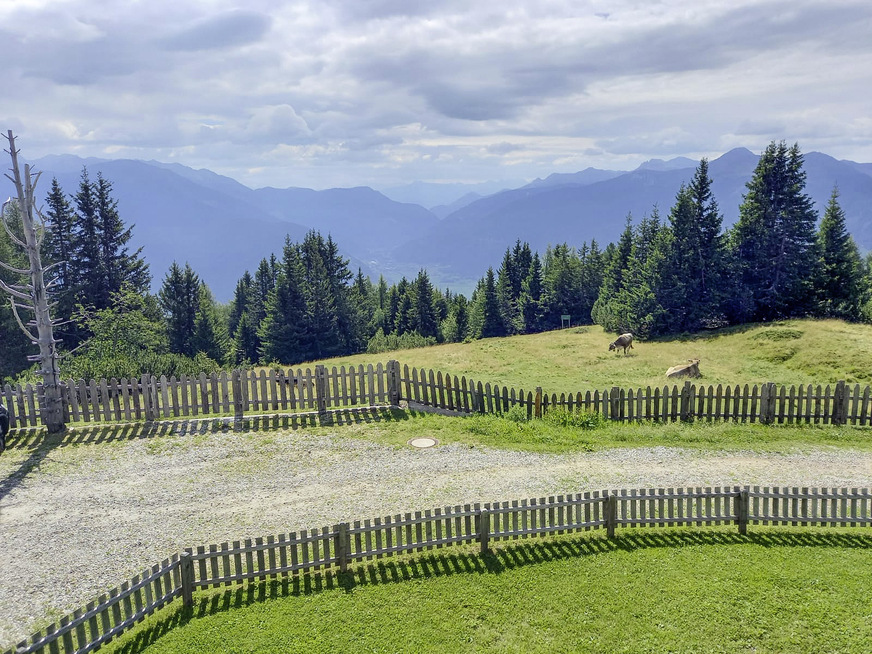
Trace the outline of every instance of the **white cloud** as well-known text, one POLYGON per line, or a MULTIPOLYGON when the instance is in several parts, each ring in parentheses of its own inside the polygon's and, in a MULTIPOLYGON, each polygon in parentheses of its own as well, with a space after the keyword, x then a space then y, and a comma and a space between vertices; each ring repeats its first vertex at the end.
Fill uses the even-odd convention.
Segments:
POLYGON ((759 151, 770 139, 798 140, 803 150, 820 149, 841 158, 872 161, 868 107, 872 105, 872 42, 868 37, 872 8, 866 0, 738 0, 588 1, 536 0, 418 3, 395 0, 274 0, 119 3, 103 0, 7 0, 0 5, 0 62, 7 82, 0 113, 3 129, 14 128, 28 157, 57 153, 169 160, 239 176, 245 183, 318 187, 399 183, 416 179, 466 179, 531 178, 588 167, 614 168, 666 156, 711 154, 740 144, 759 151))

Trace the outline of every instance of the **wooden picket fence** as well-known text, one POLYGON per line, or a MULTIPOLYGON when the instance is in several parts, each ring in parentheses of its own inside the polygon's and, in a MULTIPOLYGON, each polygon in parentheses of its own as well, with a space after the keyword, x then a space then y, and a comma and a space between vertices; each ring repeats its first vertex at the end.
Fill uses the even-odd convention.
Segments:
POLYGON ((550 409, 594 412, 612 421, 719 421, 758 422, 766 424, 783 423, 872 425, 872 388, 840 382, 830 385, 779 386, 773 383, 757 385, 695 385, 690 380, 681 385, 632 389, 613 388, 572 393, 548 394, 539 387, 532 390, 513 389, 429 370, 404 367, 400 376, 404 399, 428 406, 459 412, 504 413, 520 406, 530 418, 540 417, 550 409))
MULTIPOLYGON (((247 371, 241 370, 192 376, 144 376, 140 379, 69 380, 62 383, 64 417, 67 424, 74 423, 148 421, 186 417, 233 416, 282 412, 296 413, 310 411, 325 412, 335 408, 388 404, 386 367, 380 363, 328 369, 323 366, 301 369, 247 371)), ((10 412, 10 427, 38 426, 44 399, 42 384, 11 387, 8 383, 0 392, 0 399, 10 412)))
POLYGON ((345 572, 353 563, 453 546, 475 545, 484 553, 496 542, 603 529, 611 539, 619 528, 724 525, 735 525, 741 534, 747 533, 748 525, 842 527, 872 527, 872 492, 868 489, 767 488, 737 487, 647 489, 591 492, 534 499, 463 505, 364 520, 269 537, 186 549, 18 644, 16 653, 52 652, 91 652, 180 596, 185 606, 192 606, 194 590, 323 570, 345 572))
MULTIPOLYGON (((771 383, 748 385, 697 385, 687 380, 683 385, 624 389, 618 387, 558 394, 544 392, 541 387, 517 390, 426 369, 402 366, 395 360, 386 364, 260 371, 235 371, 176 378, 146 376, 136 380, 67 381, 63 383, 64 415, 67 423, 150 421, 186 417, 231 416, 237 418, 256 414, 314 412, 324 416, 334 409, 366 406, 397 405, 402 401, 463 413, 504 413, 518 406, 532 418, 554 409, 595 412, 612 421, 731 421, 770 424, 872 425, 872 387, 853 384, 781 386, 771 383)), ((38 426, 44 399, 41 385, 7 386, 0 390, 0 398, 9 410, 11 427, 38 426)))

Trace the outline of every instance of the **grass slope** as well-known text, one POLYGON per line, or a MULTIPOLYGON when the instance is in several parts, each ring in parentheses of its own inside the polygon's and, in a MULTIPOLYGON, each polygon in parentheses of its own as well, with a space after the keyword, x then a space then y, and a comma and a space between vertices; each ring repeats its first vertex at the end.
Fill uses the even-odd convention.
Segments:
POLYGON ((200 595, 194 610, 165 612, 109 648, 113 652, 185 653, 216 652, 708 652, 866 652, 872 650, 872 633, 867 590, 872 580, 871 538, 860 534, 763 532, 743 537, 727 532, 651 532, 625 534, 613 541, 597 538, 556 539, 507 547, 484 556, 460 553, 375 564, 344 576, 276 582, 200 595))
POLYGON ((700 358, 701 384, 736 384, 772 382, 779 384, 825 384, 842 380, 863 385, 872 383, 872 325, 851 324, 835 320, 791 320, 768 324, 747 325, 663 340, 637 342, 627 356, 608 351, 608 344, 615 338, 598 326, 586 326, 530 335, 488 339, 373 355, 363 354, 320 362, 330 366, 367 364, 396 358, 402 364, 431 369, 529 391, 540 385, 548 393, 573 392, 617 386, 626 388, 665 385, 665 370, 688 359, 700 358))

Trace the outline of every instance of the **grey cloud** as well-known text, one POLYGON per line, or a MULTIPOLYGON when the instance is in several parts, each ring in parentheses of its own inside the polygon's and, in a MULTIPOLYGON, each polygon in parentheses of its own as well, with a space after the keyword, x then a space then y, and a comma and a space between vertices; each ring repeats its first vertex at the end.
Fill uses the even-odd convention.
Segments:
POLYGON ((488 154, 499 155, 503 155, 524 149, 521 146, 507 142, 502 142, 489 145, 485 149, 488 154))
POLYGON ((244 45, 260 41, 268 31, 271 25, 271 17, 255 12, 238 10, 211 17, 162 39, 160 43, 168 50, 194 51, 222 49, 244 45))

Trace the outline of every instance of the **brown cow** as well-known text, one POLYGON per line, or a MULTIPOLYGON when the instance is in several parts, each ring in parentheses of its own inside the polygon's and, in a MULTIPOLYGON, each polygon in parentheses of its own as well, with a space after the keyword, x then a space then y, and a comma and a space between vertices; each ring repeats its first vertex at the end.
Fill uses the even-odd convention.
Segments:
POLYGON ((625 356, 627 353, 627 349, 633 349, 633 333, 624 333, 616 340, 609 345, 609 351, 616 350, 619 348, 623 348, 625 356))
POLYGON ((699 359, 689 359, 687 364, 670 367, 666 373, 666 378, 675 378, 684 376, 696 378, 701 376, 699 369, 699 359))

